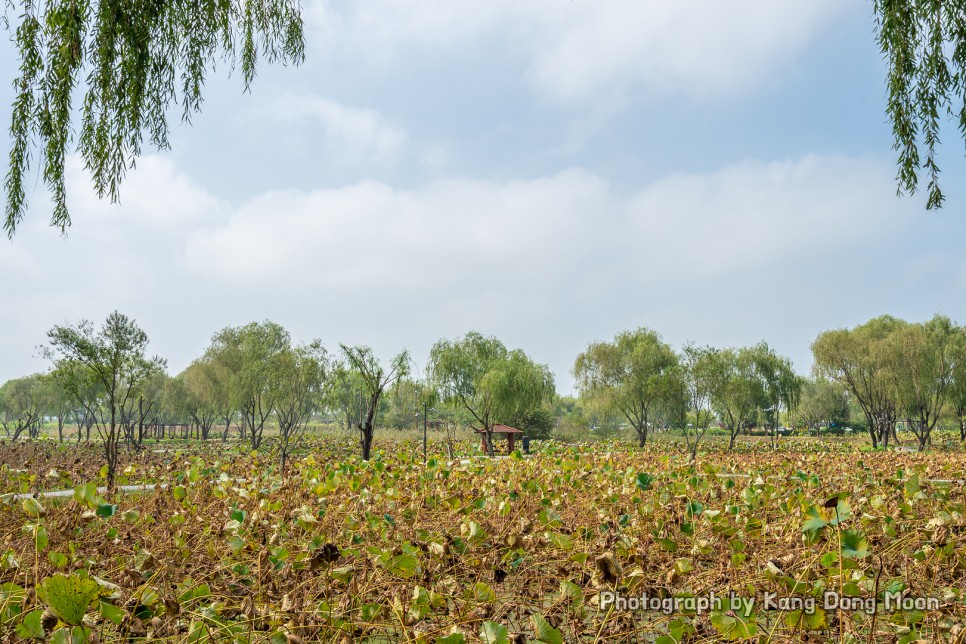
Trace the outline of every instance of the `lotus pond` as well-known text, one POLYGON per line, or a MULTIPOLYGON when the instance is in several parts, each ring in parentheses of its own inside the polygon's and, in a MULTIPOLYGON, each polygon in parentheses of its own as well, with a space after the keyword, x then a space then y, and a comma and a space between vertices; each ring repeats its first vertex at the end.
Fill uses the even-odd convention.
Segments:
POLYGON ((387 444, 370 463, 358 461, 350 442, 319 439, 280 476, 270 455, 206 449, 141 453, 124 464, 123 484, 157 484, 141 493, 107 495, 99 486, 98 452, 24 445, 0 467, 0 531, 0 629, 5 641, 114 642, 159 639, 190 642, 597 642, 825 641, 864 642, 966 641, 966 499, 963 482, 966 453, 956 450, 921 453, 869 452, 804 443, 731 454, 711 450, 694 465, 669 447, 540 446, 532 456, 424 460, 412 443, 387 444), (62 499, 33 492, 64 487, 73 491, 62 499))

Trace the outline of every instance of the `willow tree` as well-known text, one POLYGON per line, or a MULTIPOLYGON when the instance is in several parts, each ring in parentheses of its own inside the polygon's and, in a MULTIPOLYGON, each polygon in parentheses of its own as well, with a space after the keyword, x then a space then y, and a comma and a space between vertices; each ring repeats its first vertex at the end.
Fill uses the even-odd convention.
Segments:
POLYGON ((303 24, 299 0, 171 0, 159 2, 132 2, 128 0, 9 0, 7 12, 19 15, 14 21, 7 15, 20 58, 10 130, 13 139, 5 185, 7 196, 4 228, 11 237, 25 214, 29 167, 33 153, 38 156, 38 172, 54 197, 51 224, 64 230, 70 224, 65 183, 65 161, 75 142, 98 195, 117 201, 119 186, 128 168, 133 168, 145 142, 158 149, 169 148, 169 110, 177 104, 185 122, 201 109, 205 79, 219 60, 232 70, 239 64, 246 92, 255 76, 259 56, 269 61, 299 64, 304 58, 303 24))
POLYGON ((941 208, 944 198, 939 183, 940 168, 935 158, 940 141, 941 121, 948 117, 955 119, 961 136, 966 135, 966 0, 874 0, 877 40, 888 64, 886 112, 891 122, 895 148, 898 152, 898 189, 912 194, 918 190, 921 171, 928 176, 926 208, 941 208))
POLYGON ((228 393, 234 409, 239 412, 247 429, 248 442, 251 449, 256 451, 261 446, 265 425, 275 410, 281 391, 281 360, 291 345, 290 335, 282 326, 269 321, 261 323, 253 323, 240 327, 227 327, 215 335, 203 359, 217 366, 215 373, 227 375, 228 393))
POLYGON ((853 329, 841 329, 822 332, 812 345, 816 375, 826 377, 842 385, 862 409, 866 419, 870 438, 873 449, 881 443, 886 447, 893 432, 899 411, 895 381, 888 367, 888 350, 887 339, 894 331, 908 323, 890 316, 881 316, 853 329))
POLYGON ((952 382, 955 362, 960 352, 955 345, 960 341, 959 329, 947 317, 938 315, 926 322, 904 325, 895 329, 887 339, 887 365, 893 376, 896 388, 899 411, 907 426, 917 439, 919 451, 925 449, 946 402, 947 392, 952 382))
POLYGON ((118 456, 118 446, 122 431, 122 410, 138 395, 141 386, 147 378, 163 369, 166 361, 157 357, 149 358, 146 353, 148 337, 135 321, 116 311, 109 315, 100 329, 96 329, 91 321, 83 320, 76 325, 61 325, 53 327, 48 333, 50 347, 44 348, 44 354, 54 362, 66 389, 87 411, 101 437, 107 472, 107 487, 113 490, 118 456), (90 383, 97 383, 101 395, 92 398, 87 394, 90 383))
POLYGON ((665 395, 669 386, 673 368, 678 364, 677 356, 655 331, 643 327, 636 330, 620 332, 612 342, 597 342, 589 344, 586 350, 577 357, 572 371, 581 396, 593 401, 602 409, 616 411, 625 417, 637 434, 639 447, 646 444, 649 428, 649 419, 655 406, 665 395))
POLYGON ((322 407, 329 374, 329 359, 327 353, 318 340, 309 344, 297 346, 286 351, 279 358, 277 369, 279 376, 280 390, 276 403, 276 418, 279 430, 278 441, 280 471, 284 473, 290 455, 299 446, 306 431, 308 422, 314 412, 322 407))
POLYGON ((715 348, 688 343, 683 348, 681 356, 681 367, 676 374, 678 386, 670 391, 678 390, 677 398, 681 407, 693 413, 694 424, 686 423, 686 410, 682 428, 691 463, 695 463, 699 444, 708 430, 712 419, 712 410, 713 394, 720 387, 722 368, 721 350, 715 348))
POLYGON ((806 426, 810 430, 814 429, 817 435, 823 425, 827 427, 834 425, 846 425, 849 421, 849 398, 845 389, 838 383, 820 377, 803 381, 801 401, 797 408, 797 420, 806 426))
POLYGON ((781 409, 791 412, 799 403, 804 380, 794 372, 790 359, 777 353, 764 342, 760 342, 747 350, 762 388, 763 411, 770 412, 772 423, 771 431, 773 440, 776 438, 781 409))
POLYGON ((947 393, 947 400, 959 425, 960 440, 966 443, 966 329, 958 327, 951 343, 951 352, 952 368, 950 381, 947 393))
POLYGON ((0 386, 0 423, 10 441, 16 441, 25 430, 31 439, 38 439, 45 412, 49 406, 49 389, 47 385, 48 377, 42 374, 34 374, 29 376, 13 379, 0 386))
POLYGON ((174 395, 181 412, 189 417, 199 429, 200 438, 208 440, 212 428, 217 420, 222 405, 228 408, 229 421, 235 410, 230 404, 227 392, 219 397, 216 382, 213 376, 213 367, 211 361, 203 358, 193 362, 180 374, 176 377, 173 385, 174 395))
POLYGON ((766 399, 764 382, 757 369, 755 350, 746 347, 735 350, 731 349, 719 350, 707 356, 708 364, 707 368, 712 375, 711 405, 718 413, 729 432, 729 451, 734 448, 736 438, 741 431, 753 424, 757 412, 763 405, 766 399))
POLYGON ((554 380, 548 366, 534 362, 523 350, 509 350, 495 337, 484 336, 476 332, 470 332, 456 341, 440 340, 431 349, 428 369, 430 382, 437 392, 441 400, 466 411, 481 426, 488 454, 493 457, 493 425, 518 418, 552 400, 555 393, 554 380))

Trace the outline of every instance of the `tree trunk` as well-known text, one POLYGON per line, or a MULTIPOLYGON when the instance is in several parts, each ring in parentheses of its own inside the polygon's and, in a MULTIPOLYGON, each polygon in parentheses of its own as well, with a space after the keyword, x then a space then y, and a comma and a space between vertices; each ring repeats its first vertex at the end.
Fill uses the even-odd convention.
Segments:
POLYGON ((143 409, 143 396, 139 397, 138 408, 138 421, 137 442, 136 446, 137 450, 140 450, 143 443, 144 431, 144 423, 143 423, 145 415, 143 409))
POLYGON ((107 468, 107 488, 109 493, 115 492, 115 479, 118 451, 118 444, 119 434, 116 419, 116 410, 114 405, 111 405, 111 413, 110 424, 107 436, 105 438, 105 457, 107 468))
POLYGON ((360 434, 361 432, 360 442, 362 453, 362 459, 365 461, 369 461, 371 457, 371 451, 373 439, 373 426, 368 422, 364 427, 361 423, 359 426, 360 434))
POLYGON ((878 426, 876 420, 872 417, 870 413, 866 412, 866 418, 869 435, 872 443, 872 449, 876 449, 878 446, 878 426))
POLYGON ((362 458, 366 461, 370 460, 374 433, 374 418, 376 411, 381 390, 378 390, 372 394, 368 407, 365 422, 358 425, 361 435, 362 458))
POLYGON ((928 415, 920 415, 920 431, 918 436, 919 440, 919 452, 924 451, 931 442, 931 431, 933 426, 929 424, 928 415))

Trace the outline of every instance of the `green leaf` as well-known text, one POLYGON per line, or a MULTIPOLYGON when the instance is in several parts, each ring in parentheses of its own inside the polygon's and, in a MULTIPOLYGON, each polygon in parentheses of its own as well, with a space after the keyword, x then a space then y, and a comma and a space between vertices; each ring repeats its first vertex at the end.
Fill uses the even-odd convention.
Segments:
POLYGON ((23 499, 22 506, 23 511, 31 518, 38 518, 42 516, 46 513, 45 509, 36 498, 29 496, 23 499))
POLYGON ((906 624, 911 626, 922 622, 925 617, 925 613, 920 610, 902 610, 902 617, 906 624))
POLYGON ((536 641, 546 644, 563 644, 563 637, 561 631, 552 627, 548 621, 539 613, 535 613, 530 617, 534 627, 536 641))
POLYGON ((102 600, 99 603, 99 611, 101 616, 117 625, 121 624, 127 612, 120 608, 102 600))
POLYGON ((557 548, 566 551, 571 551, 574 547, 573 539, 568 535, 560 533, 547 533, 547 536, 550 542, 557 548))
POLYGON ((828 523, 830 525, 837 525, 847 520, 851 514, 851 507, 847 500, 841 495, 838 500, 837 504, 831 513, 832 516, 828 523))
POLYGON ((828 524, 828 522, 817 506, 811 505, 806 510, 808 517, 803 524, 803 531, 811 536, 817 536, 828 524))
POLYGON ((118 506, 115 504, 109 504, 105 503, 98 506, 96 512, 97 517, 108 518, 114 516, 118 510, 118 506))
POLYGON ((494 602, 496 599, 496 592, 486 583, 481 581, 476 583, 472 588, 472 599, 475 603, 480 604, 494 602))
POLYGON ((575 609, 583 605, 584 601, 583 591, 580 586, 568 580, 562 580, 560 586, 559 593, 561 601, 566 601, 571 608, 575 609))
POLYGON ((343 567, 336 568, 331 571, 333 578, 343 583, 348 583, 351 579, 355 570, 353 566, 341 566, 343 567))
POLYGON ((804 612, 800 610, 791 611, 784 615, 784 620, 785 624, 789 629, 822 630, 828 628, 827 619, 825 611, 820 608, 816 608, 814 612, 804 612))
POLYGON ((98 505, 97 490, 97 485, 93 482, 89 482, 81 486, 79 486, 74 489, 74 500, 78 502, 78 504, 90 508, 94 508, 98 505))
POLYGON ((172 489, 172 494, 175 501, 182 501, 187 495, 187 489, 183 486, 177 486, 172 489))
POLYGON ((538 514, 538 518, 544 528, 556 528, 563 525, 563 521, 560 515, 554 510, 550 508, 543 508, 538 514))
POLYGON ((896 641, 896 644, 912 644, 916 642, 922 641, 920 638, 920 634, 914 629, 903 636, 896 641))
POLYGON ((745 619, 738 615, 731 615, 721 612, 713 612, 711 618, 712 626, 716 629, 721 637, 726 640, 736 640, 745 639, 753 637, 757 634, 757 626, 752 619, 745 619))
POLYGON ((11 582, 6 582, 0 585, 0 625, 7 623, 21 613, 26 596, 26 590, 18 585, 11 582))
POLYGON ((461 633, 452 633, 444 637, 439 637, 435 639, 435 644, 465 644, 465 636, 461 633))
POLYGON ((868 548, 868 542, 860 530, 843 530, 841 533, 842 557, 858 559, 867 557, 869 555, 868 548))
POLYGON ((199 584, 199 585, 191 587, 185 591, 179 596, 178 600, 180 604, 185 604, 194 600, 209 597, 211 594, 210 586, 207 584, 199 584))
POLYGON ((48 558, 52 566, 56 568, 61 568, 67 565, 68 561, 67 556, 59 552, 53 551, 48 554, 48 558))
POLYGON ((659 538, 655 537, 655 541, 665 549, 669 552, 676 552, 678 549, 678 545, 673 540, 664 538, 659 538))
POLYGON ((99 596, 100 587, 96 581, 73 574, 69 576, 60 573, 56 573, 37 586, 37 595, 61 621, 73 626, 78 626, 91 603, 99 596))
POLYGON ((904 490, 906 498, 910 498, 920 491, 920 481, 918 475, 912 474, 904 485, 904 490))
POLYGON ((38 609, 25 614, 20 624, 17 625, 16 630, 17 635, 24 639, 36 639, 40 640, 44 639, 45 635, 42 625, 42 617, 44 610, 38 609))
POLYGON ((392 557, 386 565, 386 569, 391 573, 401 578, 408 579, 416 575, 420 570, 419 561, 413 554, 403 554, 392 557))
POLYGON ((486 644, 509 644, 508 629, 504 626, 492 621, 485 621, 480 632, 480 639, 486 644))
POLYGON ((647 473, 638 473, 636 480, 636 484, 639 489, 643 491, 650 489, 652 484, 655 480, 654 477, 647 473))
POLYGON ((33 530, 35 547, 38 552, 46 549, 49 542, 48 534, 46 528, 42 525, 39 524, 34 526, 33 530))

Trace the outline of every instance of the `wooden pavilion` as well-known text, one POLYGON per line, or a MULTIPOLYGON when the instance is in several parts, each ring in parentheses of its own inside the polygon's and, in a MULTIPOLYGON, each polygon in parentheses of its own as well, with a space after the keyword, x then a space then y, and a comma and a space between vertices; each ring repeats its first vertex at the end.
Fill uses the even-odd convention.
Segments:
MULTIPOLYGON (((502 424, 496 424, 492 426, 491 431, 494 437, 499 436, 505 436, 507 445, 507 454, 511 454, 514 450, 516 436, 524 434, 522 430, 502 424)), ((483 429, 474 428, 475 432, 481 435, 481 445, 484 453, 488 452, 487 447, 487 440, 486 431, 483 429)), ((497 450, 494 444, 494 454, 497 450)))

